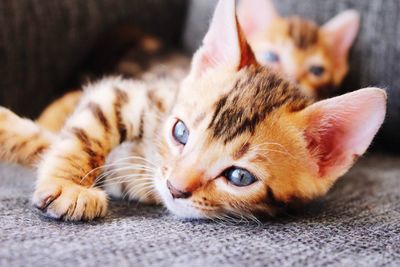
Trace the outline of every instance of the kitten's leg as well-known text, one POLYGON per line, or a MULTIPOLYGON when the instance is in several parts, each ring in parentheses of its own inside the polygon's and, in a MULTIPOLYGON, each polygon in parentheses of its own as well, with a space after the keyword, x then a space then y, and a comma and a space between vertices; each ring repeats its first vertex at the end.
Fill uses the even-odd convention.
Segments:
POLYGON ((74 91, 66 94, 49 105, 40 115, 36 122, 44 128, 53 132, 58 132, 61 130, 69 116, 70 116, 77 107, 80 99, 84 93, 81 91, 74 91))
POLYGON ((55 136, 32 121, 18 116, 6 108, 0 107, 0 159, 6 161, 28 166, 33 167, 37 164, 42 154, 50 145, 54 141, 55 136))
POLYGON ((107 79, 89 87, 80 103, 79 107, 68 120, 59 137, 46 154, 38 169, 38 180, 32 203, 47 215, 54 218, 61 218, 67 220, 88 220, 106 215, 107 206, 107 198, 104 191, 95 187, 96 178, 101 172, 100 168, 104 163, 107 156, 111 150, 125 140, 132 140, 143 134, 143 116, 146 105, 146 92, 140 83, 124 81, 117 79, 107 79))

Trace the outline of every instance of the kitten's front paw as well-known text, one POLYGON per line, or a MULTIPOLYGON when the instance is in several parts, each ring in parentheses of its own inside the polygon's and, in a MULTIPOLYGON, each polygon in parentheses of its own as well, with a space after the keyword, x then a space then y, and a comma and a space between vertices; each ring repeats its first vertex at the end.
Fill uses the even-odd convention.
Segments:
POLYGON ((33 198, 33 204, 47 216, 52 218, 65 220, 67 221, 90 220, 100 217, 104 217, 107 210, 107 196, 103 190, 96 188, 88 188, 63 179, 54 178, 45 181, 41 181, 37 186, 33 198))

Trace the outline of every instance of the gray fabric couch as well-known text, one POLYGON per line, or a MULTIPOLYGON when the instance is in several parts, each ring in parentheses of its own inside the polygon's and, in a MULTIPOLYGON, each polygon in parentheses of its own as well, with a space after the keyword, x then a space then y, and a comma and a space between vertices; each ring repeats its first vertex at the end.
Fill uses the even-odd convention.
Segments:
MULTIPOLYGON (((132 24, 146 31, 151 32, 162 38, 169 43, 178 43, 185 19, 187 0, 146 0, 142 1, 120 0, 47 0, 41 1, 23 0, 15 1, 0 1, 0 71, 1 75, 0 84, 0 105, 8 107, 20 114, 30 117, 35 117, 52 100, 71 89, 71 82, 92 55, 94 48, 115 28, 122 24, 132 24)), ((108 40, 108 44, 112 44, 114 40, 108 40)))
MULTIPOLYGON (((370 153, 336 184, 327 196, 301 210, 289 212, 278 218, 268 218, 259 224, 251 222, 237 222, 179 221, 162 208, 114 200, 105 219, 87 223, 66 223, 45 219, 31 207, 30 200, 34 184, 35 172, 15 166, 0 164, 0 266, 36 266, 40 265, 75 266, 400 266, 400 157, 386 153, 370 153)), ((207 27, 216 0, 151 0, 139 1, 117 0, 0 1, 0 104, 7 106, 26 116, 33 117, 51 100, 70 88, 73 79, 90 56, 102 33, 121 23, 133 23, 162 37, 168 43, 177 47, 183 46, 189 53, 196 49, 207 27)), ((309 0, 280 0, 275 3, 284 14, 297 13, 322 22, 341 10, 351 7, 361 11, 363 19, 362 30, 352 55, 352 71, 344 86, 349 90, 371 85, 380 85, 389 89, 389 110, 388 119, 381 137, 393 150, 398 150, 400 142, 398 131, 400 110, 399 69, 397 63, 400 53, 400 22, 396 19, 400 12, 400 3, 396 0, 375 1, 341 0, 331 1, 309 0)))
POLYGON ((74 223, 58 222, 44 218, 31 207, 30 200, 34 182, 34 173, 14 166, 0 166, 0 266, 166 266, 278 266, 391 266, 396 267, 400 265, 400 157, 374 155, 362 160, 351 172, 341 179, 327 196, 307 207, 296 212, 290 212, 279 218, 266 220, 259 224, 244 221, 237 223, 227 222, 181 221, 168 214, 163 208, 124 202, 112 202, 108 215, 105 219, 87 223, 74 223))

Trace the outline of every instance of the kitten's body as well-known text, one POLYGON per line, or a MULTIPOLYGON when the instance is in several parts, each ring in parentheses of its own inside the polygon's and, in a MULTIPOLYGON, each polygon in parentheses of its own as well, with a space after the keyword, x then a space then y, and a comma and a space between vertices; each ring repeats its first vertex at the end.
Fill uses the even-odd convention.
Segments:
POLYGON ((100 186, 104 187, 109 195, 149 202, 161 202, 176 215, 186 218, 222 218, 227 215, 250 216, 257 213, 273 214, 294 202, 306 202, 326 193, 332 184, 352 166, 356 157, 364 153, 383 120, 385 112, 385 94, 382 90, 370 88, 313 104, 297 87, 269 69, 258 64, 236 20, 234 0, 221 0, 217 6, 213 21, 202 46, 195 54, 189 75, 179 84, 178 76, 159 79, 145 78, 141 81, 110 78, 87 86, 76 108, 58 134, 53 134, 33 122, 19 118, 5 108, 0 110, 0 142, 3 159, 33 166, 38 163, 38 178, 32 203, 48 216, 68 220, 86 220, 104 216, 107 209, 107 196, 100 186))
MULTIPOLYGON (((128 52, 125 56, 121 58, 113 71, 110 72, 117 76, 122 76, 131 79, 141 80, 146 83, 151 83, 166 79, 177 82, 183 79, 188 73, 190 66, 190 58, 185 55, 180 53, 170 52, 165 53, 162 51, 151 57, 144 67, 140 67, 136 61, 137 50, 128 52)), ((58 132, 63 126, 66 120, 76 108, 83 94, 82 90, 78 90, 67 93, 49 105, 41 114, 37 120, 38 123, 45 128, 53 132, 58 132)))

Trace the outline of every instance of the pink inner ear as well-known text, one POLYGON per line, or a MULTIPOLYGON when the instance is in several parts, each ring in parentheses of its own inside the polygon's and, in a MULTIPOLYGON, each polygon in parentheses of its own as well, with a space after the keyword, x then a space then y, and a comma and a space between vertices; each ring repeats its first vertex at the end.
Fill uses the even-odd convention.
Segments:
POLYGON ((217 5, 210 27, 203 41, 203 45, 196 53, 192 62, 192 69, 191 73, 195 73, 197 76, 202 74, 207 70, 219 67, 235 68, 237 69, 257 63, 252 51, 247 42, 237 21, 235 10, 235 0, 220 0, 217 5))
MULTIPOLYGON (((312 122, 312 126, 305 131, 305 137, 308 143, 308 147, 307 147, 313 156, 317 161, 318 169, 320 177, 325 177, 331 168, 335 166, 339 166, 344 164, 346 160, 347 143, 348 139, 345 133, 351 130, 343 123, 341 121, 332 119, 315 116, 312 122)), ((357 155, 353 153, 353 157, 357 155)))
POLYGON ((316 103, 305 110, 308 114, 308 125, 305 131, 305 137, 308 143, 308 148, 318 167, 320 177, 335 177, 343 174, 354 163, 354 158, 363 154, 367 149, 376 133, 384 120, 386 109, 386 96, 383 90, 372 88, 360 90, 344 95, 316 103))
POLYGON ((348 52, 357 36, 359 29, 360 20, 360 16, 358 12, 354 10, 348 10, 339 14, 326 23, 322 28, 325 32, 330 40, 332 49, 337 62, 342 62, 347 59, 348 52))

